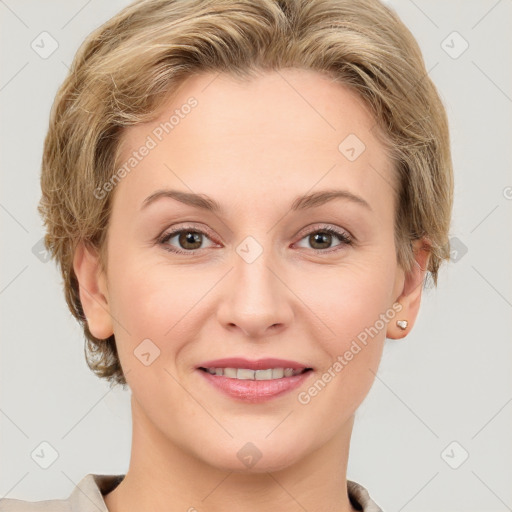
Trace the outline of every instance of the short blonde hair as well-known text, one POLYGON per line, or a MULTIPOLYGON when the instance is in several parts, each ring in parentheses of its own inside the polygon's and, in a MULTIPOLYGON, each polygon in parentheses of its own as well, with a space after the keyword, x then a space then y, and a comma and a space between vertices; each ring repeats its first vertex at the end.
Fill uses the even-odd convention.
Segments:
POLYGON ((73 256, 78 243, 82 241, 98 249, 105 266, 105 244, 113 191, 99 197, 93 192, 110 180, 115 173, 123 128, 156 118, 158 109, 187 77, 200 72, 222 72, 241 77, 251 77, 253 72, 294 67, 323 73, 352 88, 371 110, 394 164, 397 177, 395 227, 397 262, 407 272, 415 261, 411 241, 422 238, 429 240, 430 252, 428 270, 436 286, 439 266, 449 255, 448 234, 452 207, 453 177, 447 116, 441 100, 427 72, 420 49, 414 37, 391 8, 375 0, 139 0, 129 5, 87 37, 76 54, 67 77, 58 91, 51 111, 49 128, 44 145, 41 180, 42 196, 38 209, 46 227, 45 246, 60 266, 68 308, 84 328, 86 361, 93 372, 111 383, 127 385, 118 357, 114 334, 106 339, 95 338, 89 330, 79 296, 79 284, 73 268, 73 256))

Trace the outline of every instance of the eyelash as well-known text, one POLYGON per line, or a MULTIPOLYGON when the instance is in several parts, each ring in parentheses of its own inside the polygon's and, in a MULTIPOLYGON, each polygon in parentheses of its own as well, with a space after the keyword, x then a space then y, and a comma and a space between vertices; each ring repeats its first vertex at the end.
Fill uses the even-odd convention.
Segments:
MULTIPOLYGON (((184 232, 191 232, 201 234, 211 239, 207 232, 201 230, 193 226, 183 226, 178 229, 162 234, 157 240, 158 244, 162 245, 163 249, 174 254, 181 254, 194 255, 203 249, 198 249, 185 251, 180 249, 172 248, 167 242, 177 234, 184 232)), ((318 254, 322 254, 336 252, 345 246, 353 245, 354 241, 351 235, 345 232, 336 229, 329 226, 317 228, 305 234, 299 241, 315 233, 327 233, 338 237, 341 242, 338 246, 326 249, 310 249, 318 254)))

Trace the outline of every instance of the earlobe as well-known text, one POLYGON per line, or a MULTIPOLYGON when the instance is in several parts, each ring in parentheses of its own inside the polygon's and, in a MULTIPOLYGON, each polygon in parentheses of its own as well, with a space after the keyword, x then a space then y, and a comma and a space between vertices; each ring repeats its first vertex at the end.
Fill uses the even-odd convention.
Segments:
POLYGON ((73 267, 79 283, 79 294, 83 309, 89 329, 92 335, 99 339, 105 339, 109 337, 113 334, 113 329, 108 298, 108 292, 106 284, 106 277, 101 265, 99 254, 96 249, 81 241, 75 250, 73 262, 73 267))
POLYGON ((430 252, 430 247, 424 239, 414 241, 413 248, 415 258, 412 269, 405 276, 403 288, 396 302, 401 305, 401 309, 393 321, 391 321, 388 327, 386 336, 391 339, 401 339, 407 336, 413 327, 419 311, 424 282, 427 269, 430 252))

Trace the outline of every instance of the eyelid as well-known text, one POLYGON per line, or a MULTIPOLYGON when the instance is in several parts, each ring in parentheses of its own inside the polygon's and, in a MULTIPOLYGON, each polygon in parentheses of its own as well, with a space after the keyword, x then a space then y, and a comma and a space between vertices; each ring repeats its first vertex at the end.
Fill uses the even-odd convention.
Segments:
POLYGON ((206 226, 202 224, 197 224, 193 222, 186 222, 182 224, 179 223, 170 227, 161 234, 159 238, 168 236, 168 235, 187 230, 193 231, 192 230, 206 234, 211 238, 215 238, 214 234, 212 230, 206 226))
POLYGON ((318 231, 325 230, 331 230, 335 232, 340 235, 344 235, 352 241, 356 240, 354 236, 347 229, 343 228, 327 223, 316 223, 307 226, 301 230, 297 236, 301 236, 300 240, 305 236, 318 231))

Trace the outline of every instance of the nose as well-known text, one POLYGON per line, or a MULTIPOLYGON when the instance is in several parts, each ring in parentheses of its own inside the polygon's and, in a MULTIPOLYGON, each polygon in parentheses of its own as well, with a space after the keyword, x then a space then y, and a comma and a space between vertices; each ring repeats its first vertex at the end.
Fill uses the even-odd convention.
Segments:
POLYGON ((280 333, 291 323, 293 316, 292 298, 293 294, 287 286, 286 277, 282 269, 271 256, 269 252, 264 251, 255 261, 249 263, 237 254, 233 257, 234 267, 227 277, 222 293, 222 297, 217 312, 217 317, 222 326, 231 331, 238 330, 249 339, 256 341, 280 333))

